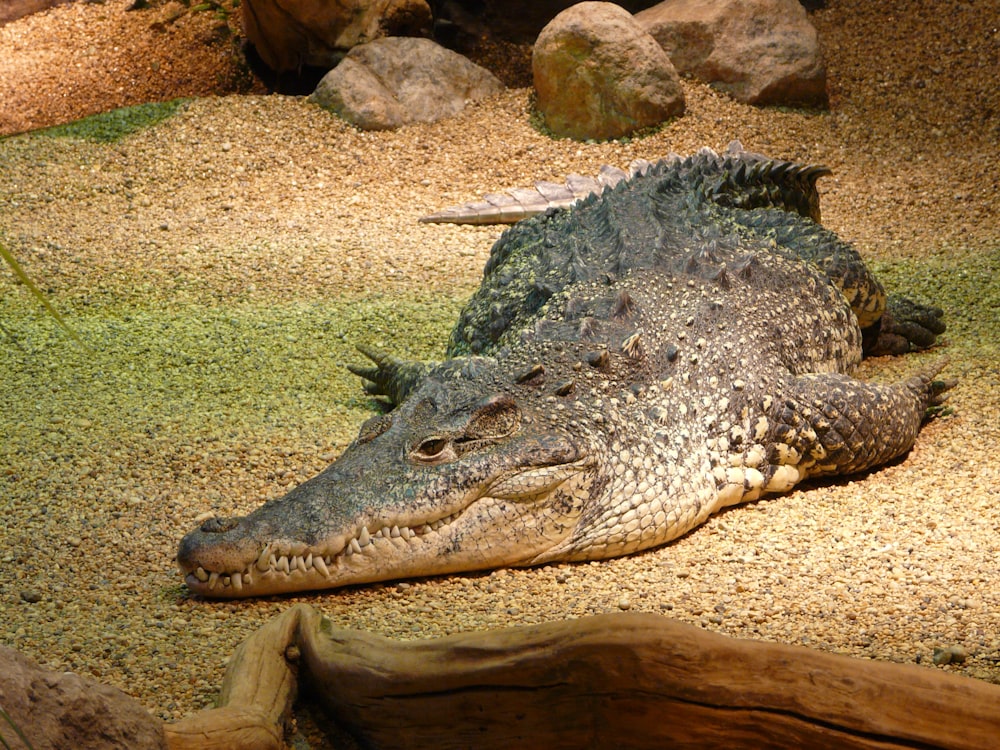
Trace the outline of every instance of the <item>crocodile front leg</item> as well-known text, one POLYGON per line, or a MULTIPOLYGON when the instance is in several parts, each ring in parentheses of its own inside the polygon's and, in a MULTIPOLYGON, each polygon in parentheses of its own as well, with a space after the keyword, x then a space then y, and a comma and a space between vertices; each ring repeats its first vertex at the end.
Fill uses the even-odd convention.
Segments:
POLYGON ((400 359, 373 347, 359 344, 355 347, 375 364, 374 366, 364 367, 351 364, 346 365, 348 370, 363 379, 365 391, 371 395, 385 397, 392 407, 399 405, 426 374, 430 364, 418 361, 400 359))
MULTIPOLYGON (((877 384, 860 381, 842 374, 831 373, 800 376, 793 381, 791 390, 780 403, 774 404, 768 419, 774 421, 771 463, 777 466, 794 466, 801 478, 861 472, 891 461, 910 450, 924 420, 935 412, 947 398, 947 392, 957 381, 935 379, 943 365, 942 361, 903 381, 893 384, 877 384)), ((769 491, 783 491, 779 486, 769 486, 769 491)))
POLYGON ((718 490, 718 507, 759 499, 765 495, 787 492, 804 479, 811 477, 858 473, 886 463, 905 453, 912 447, 922 422, 939 410, 955 380, 935 380, 943 361, 906 380, 893 384, 872 384, 838 373, 814 374, 793 378, 783 386, 781 395, 764 396, 762 417, 729 435, 714 467, 718 490))

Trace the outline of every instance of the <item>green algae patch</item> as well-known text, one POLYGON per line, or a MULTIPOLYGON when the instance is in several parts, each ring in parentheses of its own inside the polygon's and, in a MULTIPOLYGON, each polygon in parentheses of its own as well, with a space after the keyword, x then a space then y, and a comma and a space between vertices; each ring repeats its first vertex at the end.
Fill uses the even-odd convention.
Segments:
POLYGON ((53 321, 27 302, 9 294, 0 301, 0 317, 17 333, 22 349, 6 344, 0 363, 0 404, 7 432, 0 448, 0 466, 17 467, 25 454, 43 452, 55 460, 78 460, 87 454, 104 463, 114 446, 149 440, 166 440, 182 445, 198 440, 227 439, 246 446, 283 441, 339 449, 354 437, 360 424, 379 407, 344 365, 366 361, 354 346, 361 343, 384 348, 400 356, 423 358, 440 357, 462 300, 427 296, 402 299, 388 296, 265 305, 140 307, 90 307, 72 317, 74 325, 90 349, 71 345, 53 321))
POLYGON ((179 98, 164 102, 148 103, 113 110, 89 116, 73 122, 36 131, 37 135, 59 138, 74 138, 103 143, 113 143, 128 135, 150 127, 173 116, 189 104, 191 98, 179 98))

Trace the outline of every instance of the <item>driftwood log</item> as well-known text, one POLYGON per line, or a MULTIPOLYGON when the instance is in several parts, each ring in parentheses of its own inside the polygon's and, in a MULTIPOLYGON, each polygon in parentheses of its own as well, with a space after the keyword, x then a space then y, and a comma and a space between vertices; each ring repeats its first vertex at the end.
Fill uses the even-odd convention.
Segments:
POLYGON ((624 613, 493 631, 467 633, 431 640, 401 642, 357 631, 336 629, 312 607, 298 604, 263 627, 238 648, 224 681, 221 705, 166 727, 171 750, 231 748, 250 750, 281 748, 282 723, 288 715, 299 684, 320 702, 334 722, 374 748, 573 748, 880 748, 1000 748, 1000 686, 924 667, 861 660, 794 646, 729 638, 656 615, 624 613))

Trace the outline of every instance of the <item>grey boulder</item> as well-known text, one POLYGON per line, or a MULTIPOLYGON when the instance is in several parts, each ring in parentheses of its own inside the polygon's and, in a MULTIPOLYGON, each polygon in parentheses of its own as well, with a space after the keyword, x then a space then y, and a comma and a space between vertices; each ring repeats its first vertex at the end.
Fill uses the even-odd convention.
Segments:
POLYGON ((335 113, 355 126, 365 130, 393 129, 416 122, 432 122, 461 112, 468 101, 491 96, 503 90, 503 86, 495 76, 462 56, 423 38, 388 37, 356 47, 332 70, 323 78, 309 100, 335 113))

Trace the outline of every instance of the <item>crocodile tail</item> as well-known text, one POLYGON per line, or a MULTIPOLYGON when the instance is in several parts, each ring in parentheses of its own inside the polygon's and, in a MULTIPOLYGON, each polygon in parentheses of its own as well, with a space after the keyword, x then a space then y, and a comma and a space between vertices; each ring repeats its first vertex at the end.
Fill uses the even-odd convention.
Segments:
POLYGON ((717 168, 707 170, 701 188, 705 197, 721 206, 747 209, 760 208, 775 208, 797 213, 819 223, 820 219, 819 195, 816 186, 818 178, 832 174, 830 169, 821 165, 801 164, 790 161, 773 160, 756 153, 744 150, 739 141, 733 141, 719 159, 717 168))
POLYGON ((601 192, 603 188, 597 179, 572 174, 564 184, 542 181, 536 182, 534 188, 515 188, 504 194, 487 194, 482 201, 462 204, 419 218, 422 223, 442 223, 488 225, 497 224, 512 224, 541 213, 551 208, 567 207, 593 193, 601 192))
POLYGON ((645 160, 635 160, 627 171, 608 165, 603 165, 595 178, 574 174, 569 175, 563 183, 537 181, 532 188, 514 188, 503 194, 488 194, 479 202, 472 202, 448 208, 419 219, 424 223, 476 224, 481 225, 512 224, 552 209, 569 207, 583 199, 614 187, 624 180, 646 172, 653 163, 645 160))

